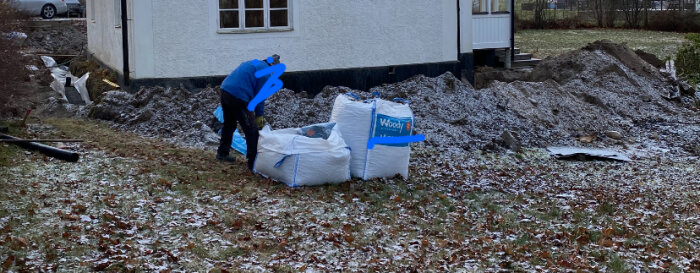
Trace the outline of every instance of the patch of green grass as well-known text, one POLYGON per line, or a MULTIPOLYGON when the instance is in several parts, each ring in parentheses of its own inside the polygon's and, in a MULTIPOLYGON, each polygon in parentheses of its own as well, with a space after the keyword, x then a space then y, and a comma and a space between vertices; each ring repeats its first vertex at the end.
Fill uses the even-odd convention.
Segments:
POLYGON ((516 47, 521 48, 521 52, 526 53, 531 53, 538 58, 543 58, 556 55, 573 50, 579 49, 589 43, 599 40, 606 39, 616 43, 627 43, 628 47, 635 49, 640 49, 653 54, 662 59, 674 56, 684 41, 682 33, 637 30, 619 29, 575 29, 573 30, 519 30, 515 35, 515 39, 516 47))
POLYGON ((501 209, 502 209, 500 205, 495 203, 492 199, 488 198, 483 198, 480 203, 481 205, 481 207, 485 208, 491 212, 492 212, 496 213, 501 211, 501 209))
POLYGON ((551 219, 556 219, 561 217, 562 213, 560 209, 555 207, 554 207, 547 212, 547 216, 551 219))
POLYGON ((195 255, 200 258, 202 259, 206 259, 211 257, 209 250, 207 250, 204 246, 200 245, 195 245, 190 251, 195 255))
POLYGON ((673 241, 673 242, 676 247, 680 250, 686 250, 691 249, 691 246, 688 241, 682 238, 678 238, 673 241))
POLYGON ((612 254, 614 255, 611 255, 610 260, 608 264, 608 268, 610 272, 619 273, 626 272, 628 271, 627 266, 623 260, 616 254, 612 254))
POLYGON ((292 267, 288 265, 278 265, 280 266, 276 266, 273 268, 273 272, 286 273, 296 272, 296 270, 292 267))
POLYGON ((224 260, 234 259, 235 258, 240 256, 244 254, 245 252, 244 250, 237 247, 228 247, 218 253, 219 259, 224 260))
POLYGON ((532 237, 528 234, 524 234, 519 237, 514 241, 512 242, 514 243, 518 246, 523 246, 527 244, 531 241, 532 237))
MULTIPOLYGON (((154 174, 153 183, 158 184, 161 178, 170 183, 179 182, 170 189, 186 194, 192 189, 227 189, 236 188, 246 193, 246 187, 240 188, 235 182, 239 178, 245 177, 246 180, 255 182, 261 180, 259 177, 251 175, 244 164, 228 164, 217 162, 214 158, 214 154, 203 150, 182 148, 159 140, 142 138, 134 134, 116 131, 112 129, 105 123, 92 120, 57 119, 48 119, 43 122, 56 128, 58 132, 45 137, 58 137, 82 139, 86 141, 85 147, 102 150, 111 155, 126 157, 143 160, 139 168, 144 171, 154 174)), ((155 185, 154 188, 161 188, 169 185, 155 185)))
POLYGON ((614 213, 616 209, 615 208, 613 205, 607 202, 603 202, 596 210, 600 215, 610 215, 614 213))
POLYGON ((81 257, 89 253, 91 250, 88 246, 84 245, 77 244, 73 246, 72 246, 71 250, 68 252, 66 256, 75 257, 81 257))
MULTIPOLYGON (((13 165, 13 159, 17 157, 24 150, 18 146, 13 144, 7 143, 0 143, 0 166, 4 167, 8 167, 13 165)), ((17 127, 16 125, 8 122, 0 122, 0 126, 5 126, 9 128, 7 134, 19 137, 26 137, 22 129, 17 127)))
POLYGON ((590 231, 589 233, 589 237, 591 242, 596 242, 601 238, 602 234, 602 232, 600 231, 590 231))
POLYGON ((576 223, 581 222, 587 219, 587 214, 584 212, 579 210, 575 210, 572 216, 576 223))

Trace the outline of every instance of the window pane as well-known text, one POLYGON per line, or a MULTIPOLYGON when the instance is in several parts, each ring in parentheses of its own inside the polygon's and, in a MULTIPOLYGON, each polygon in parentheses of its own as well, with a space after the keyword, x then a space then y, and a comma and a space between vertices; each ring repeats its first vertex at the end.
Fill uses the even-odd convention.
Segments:
POLYGON ((286 8, 288 5, 288 1, 286 0, 270 0, 270 8, 286 8))
POLYGON ((246 11, 245 16, 245 27, 248 28, 260 27, 264 27, 264 11, 260 10, 255 10, 253 11, 246 11))
POLYGON ((263 0, 245 0, 245 2, 244 6, 246 9, 257 8, 263 8, 263 0))
POLYGON ((508 4, 507 0, 492 0, 492 11, 495 12, 507 12, 508 10, 508 4))
POLYGON ((288 11, 286 10, 271 10, 270 13, 270 23, 271 27, 275 27, 288 26, 288 11))
POLYGON ((221 11, 220 14, 220 28, 239 28, 239 20, 238 11, 221 11))
POLYGON ((473 0, 472 12, 474 13, 478 13, 481 12, 481 0, 473 0))
POLYGON ((222 9, 237 9, 238 7, 238 0, 219 0, 219 8, 222 9))

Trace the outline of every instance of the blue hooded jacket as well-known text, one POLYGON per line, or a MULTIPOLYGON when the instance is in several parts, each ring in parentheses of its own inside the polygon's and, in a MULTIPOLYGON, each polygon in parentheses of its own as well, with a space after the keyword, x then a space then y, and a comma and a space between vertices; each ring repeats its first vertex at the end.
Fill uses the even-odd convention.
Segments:
MULTIPOLYGON (((243 63, 225 78, 221 85, 221 89, 246 103, 246 107, 249 102, 257 95, 269 77, 269 75, 259 78, 255 78, 255 72, 268 67, 268 64, 264 61, 260 61, 257 65, 254 65, 252 60, 243 63)), ((255 112, 256 116, 264 116, 264 101, 256 105, 255 112)))

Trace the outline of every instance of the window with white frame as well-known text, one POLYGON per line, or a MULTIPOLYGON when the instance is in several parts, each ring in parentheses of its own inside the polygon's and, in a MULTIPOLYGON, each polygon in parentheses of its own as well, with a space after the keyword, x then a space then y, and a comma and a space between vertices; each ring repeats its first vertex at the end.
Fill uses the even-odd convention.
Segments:
POLYGON ((291 27, 289 15, 289 0, 219 0, 219 28, 223 30, 265 30, 288 29, 291 27))
POLYGON ((504 13, 509 13, 509 0, 472 0, 472 12, 473 14, 504 13))
POLYGON ((472 5, 473 3, 472 9, 472 13, 477 14, 488 13, 488 0, 472 0, 472 5))
POLYGON ((508 9, 509 2, 506 0, 491 0, 492 7, 491 8, 491 12, 496 13, 508 13, 509 10, 508 9))

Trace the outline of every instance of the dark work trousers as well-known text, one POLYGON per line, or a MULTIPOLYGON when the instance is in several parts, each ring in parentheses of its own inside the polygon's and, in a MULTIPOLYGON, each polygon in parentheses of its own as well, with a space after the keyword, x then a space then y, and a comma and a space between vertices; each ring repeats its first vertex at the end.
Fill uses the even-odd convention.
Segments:
POLYGON ((233 135, 238 123, 240 123, 247 141, 247 166, 252 171, 257 153, 257 148, 259 133, 255 119, 255 113, 247 111, 247 104, 243 101, 235 97, 227 92, 222 90, 221 101, 223 111, 224 121, 220 143, 220 145, 217 152, 219 156, 228 156, 231 148, 233 135))

